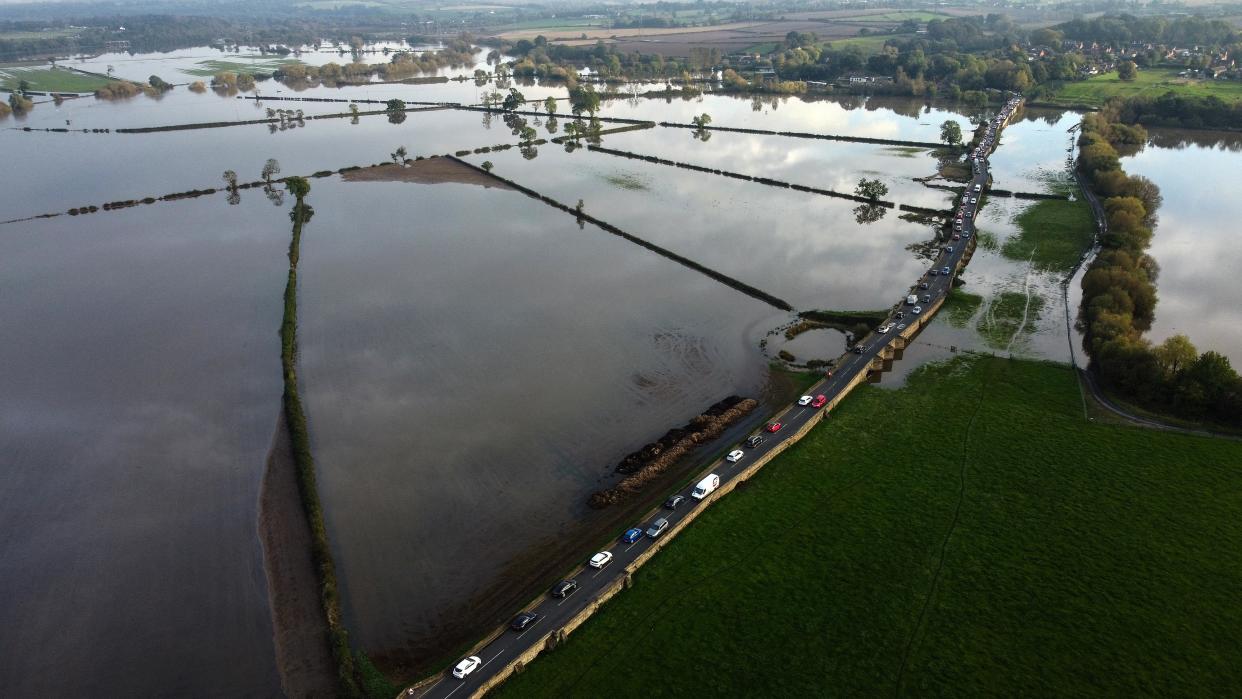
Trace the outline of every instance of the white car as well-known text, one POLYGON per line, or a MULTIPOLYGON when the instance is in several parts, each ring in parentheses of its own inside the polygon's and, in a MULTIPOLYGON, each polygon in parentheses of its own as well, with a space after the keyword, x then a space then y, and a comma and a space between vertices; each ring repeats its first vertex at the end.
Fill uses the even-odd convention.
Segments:
POLYGON ((921 306, 917 306, 913 308, 912 313, 916 315, 917 315, 921 314, 922 310, 921 306))
POLYGON ((882 334, 886 334, 891 328, 891 324, 887 324, 877 328, 877 333, 882 334))
POLYGON ((972 204, 978 203, 977 202, 977 197, 971 197, 970 202, 972 204))
POLYGON ((453 669, 453 676, 458 679, 463 679, 476 669, 482 664, 481 658, 477 656, 471 656, 460 661, 453 669))
POLYGON ((805 395, 800 397, 798 401, 798 406, 804 406, 808 405, 813 401, 813 397, 809 395, 805 395))
POLYGON ((601 569, 613 560, 613 553, 605 551, 595 554, 590 560, 589 565, 594 568, 601 569))
POLYGON ((898 331, 903 330, 907 327, 906 324, 902 323, 904 324, 899 324, 897 327, 898 331))
POLYGON ((738 462, 744 456, 744 452, 740 449, 736 449, 727 454, 726 460, 730 462, 738 462))

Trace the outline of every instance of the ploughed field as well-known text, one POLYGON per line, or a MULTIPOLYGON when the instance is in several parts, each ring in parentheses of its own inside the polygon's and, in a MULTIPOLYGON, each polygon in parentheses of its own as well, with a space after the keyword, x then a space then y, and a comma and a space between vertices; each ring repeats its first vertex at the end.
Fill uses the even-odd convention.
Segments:
POLYGON ((615 598, 561 647, 537 660, 503 686, 498 696, 681 695, 710 691, 726 695, 815 695, 825 691, 855 695, 1077 695, 1104 692, 1152 695, 1229 695, 1241 680, 1242 612, 1235 602, 1242 582, 1242 504, 1235 495, 1242 486, 1242 444, 1087 422, 1072 371, 1061 365, 980 357, 924 367, 896 392, 865 386, 806 438, 700 519, 635 576, 634 587, 615 598))

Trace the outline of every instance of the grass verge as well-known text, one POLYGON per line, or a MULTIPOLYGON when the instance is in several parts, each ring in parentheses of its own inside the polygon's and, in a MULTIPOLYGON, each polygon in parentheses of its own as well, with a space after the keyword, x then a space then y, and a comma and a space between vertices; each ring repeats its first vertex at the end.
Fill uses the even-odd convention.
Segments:
POLYGON ((976 328, 988 346, 998 349, 1009 347, 1016 332, 1030 333, 1043 308, 1044 300, 1042 296, 1030 294, 1028 306, 1028 294, 1015 291, 1005 291, 994 297, 978 321, 976 328))
POLYGON ((981 357, 925 368, 894 392, 863 385, 826 422, 702 517, 635 576, 635 586, 608 604, 561 648, 539 659, 500 689, 497 696, 794 696, 906 694, 954 696, 1231 695, 1242 681, 1242 606, 1235 604, 1242 573, 1242 447, 1232 442, 1085 423, 1073 374, 1062 365, 981 357), (938 442, 929 450, 891 449, 895 443, 918 444, 927 437, 932 415, 938 442))

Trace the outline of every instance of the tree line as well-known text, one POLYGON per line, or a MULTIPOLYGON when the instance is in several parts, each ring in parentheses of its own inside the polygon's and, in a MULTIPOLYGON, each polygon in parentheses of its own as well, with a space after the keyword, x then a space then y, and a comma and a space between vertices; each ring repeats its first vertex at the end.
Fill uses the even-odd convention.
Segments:
POLYGON ((1211 351, 1199 353, 1186 335, 1176 335, 1155 346, 1143 336, 1155 320, 1157 264, 1146 252, 1152 238, 1155 213, 1161 202, 1158 187, 1145 177, 1127 175, 1121 167, 1116 146, 1145 142, 1144 128, 1119 123, 1120 105, 1111 101, 1104 110, 1083 117, 1080 139, 1079 166, 1102 201, 1109 227, 1101 240, 1101 250, 1083 277, 1080 323, 1085 332, 1084 346, 1091 358, 1091 366, 1103 385, 1137 404, 1186 418, 1242 427, 1242 380, 1224 355, 1211 351))

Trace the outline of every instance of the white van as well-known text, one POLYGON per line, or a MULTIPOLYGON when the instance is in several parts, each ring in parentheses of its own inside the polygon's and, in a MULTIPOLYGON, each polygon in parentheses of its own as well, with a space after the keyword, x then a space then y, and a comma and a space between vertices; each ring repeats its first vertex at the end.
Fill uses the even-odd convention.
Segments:
POLYGON ((915 305, 918 301, 917 295, 908 295, 905 302, 908 305, 915 305))
POLYGON ((692 492, 692 497, 701 500, 718 488, 720 484, 720 477, 716 474, 710 474, 703 479, 697 484, 692 492))

